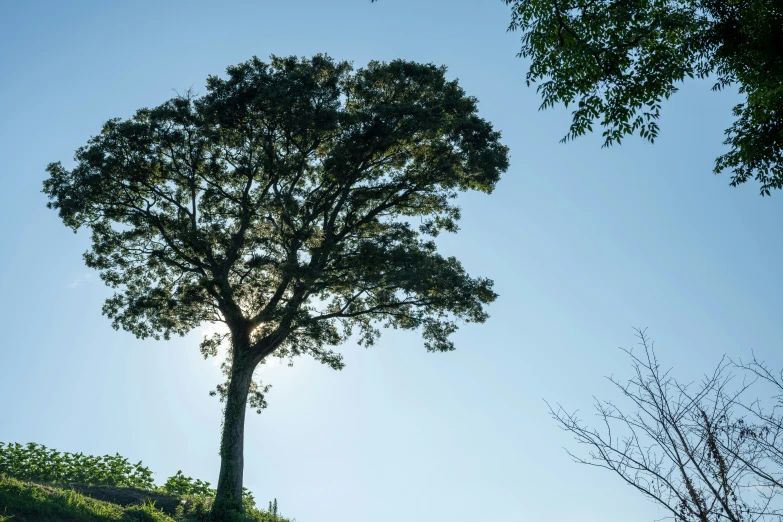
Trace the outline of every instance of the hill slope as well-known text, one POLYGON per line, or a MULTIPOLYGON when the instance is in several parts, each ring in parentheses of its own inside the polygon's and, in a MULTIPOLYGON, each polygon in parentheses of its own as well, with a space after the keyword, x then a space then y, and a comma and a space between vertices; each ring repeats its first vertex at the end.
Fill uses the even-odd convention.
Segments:
MULTIPOLYGON (((208 522, 212 498, 170 494, 158 491, 127 487, 94 486, 79 484, 47 484, 22 481, 0 474, 0 522, 108 522, 112 521, 133 522, 208 522)), ((275 514, 249 508, 244 518, 249 522, 291 522, 275 514)))
MULTIPOLYGON (((153 473, 141 463, 133 464, 120 455, 97 457, 80 453, 63 453, 35 443, 21 444, 7 444, 0 442, 0 522, 102 522, 106 521, 173 522, 207 522, 215 493, 209 483, 186 476, 179 471, 161 486, 155 486, 152 479, 153 473)), ((266 511, 257 508, 252 494, 246 489, 243 494, 244 515, 237 515, 237 522, 291 522, 278 515, 276 499, 266 511)))

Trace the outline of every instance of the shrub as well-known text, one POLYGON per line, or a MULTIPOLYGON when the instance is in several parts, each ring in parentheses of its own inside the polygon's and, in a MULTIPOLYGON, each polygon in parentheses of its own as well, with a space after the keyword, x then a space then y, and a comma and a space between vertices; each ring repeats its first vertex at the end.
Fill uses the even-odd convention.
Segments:
MULTIPOLYGON (((10 489, 21 488, 16 494, 24 490, 30 502, 47 504, 53 502, 52 498, 57 498, 55 504, 62 502, 71 505, 89 505, 89 510, 113 510, 74 491, 22 486, 24 481, 60 484, 83 484, 114 487, 131 487, 146 490, 156 490, 185 497, 177 510, 176 520, 208 521, 216 490, 210 487, 210 483, 186 476, 179 470, 158 489, 154 484, 151 471, 140 462, 133 464, 120 455, 98 457, 76 453, 60 452, 35 443, 21 444, 0 442, 0 478, 7 477, 0 490, 0 498, 11 494, 10 489), (59 492, 51 497, 50 493, 55 491, 59 492)), ((257 510, 254 496, 247 488, 243 488, 243 505, 245 513, 236 515, 237 522, 282 522, 286 520, 278 515, 276 499, 269 503, 269 511, 257 510)), ((100 514, 109 517, 122 516, 128 519, 143 521, 161 520, 161 514, 152 503, 139 506, 130 506, 121 511, 100 514)), ((91 512, 91 516, 98 516, 91 512)))
POLYGON ((152 472, 140 462, 133 464, 119 454, 98 457, 76 453, 62 453, 35 443, 23 445, 17 443, 7 444, 0 442, 0 473, 20 480, 56 483, 78 483, 122 487, 136 487, 144 489, 151 489, 155 487, 152 478, 152 472))

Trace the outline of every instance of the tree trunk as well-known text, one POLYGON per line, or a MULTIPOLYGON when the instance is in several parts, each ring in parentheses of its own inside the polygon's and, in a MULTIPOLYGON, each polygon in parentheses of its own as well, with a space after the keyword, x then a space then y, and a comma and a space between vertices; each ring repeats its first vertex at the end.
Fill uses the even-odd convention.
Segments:
POLYGON ((228 387, 220 449, 221 464, 213 512, 216 519, 221 520, 221 513, 233 510, 242 511, 244 426, 247 400, 254 369, 256 365, 247 360, 243 339, 235 339, 230 381, 228 387))

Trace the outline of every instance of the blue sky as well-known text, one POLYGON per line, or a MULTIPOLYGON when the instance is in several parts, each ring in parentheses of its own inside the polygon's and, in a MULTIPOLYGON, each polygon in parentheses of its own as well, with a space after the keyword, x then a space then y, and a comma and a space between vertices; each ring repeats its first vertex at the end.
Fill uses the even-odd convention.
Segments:
POLYGON ((428 354, 416 333, 389 332, 370 350, 349 343, 343 347, 347 367, 339 373, 302 358, 293 368, 271 364, 262 374, 272 385, 269 409, 247 421, 245 483, 262 503, 276 496, 282 512, 302 522, 476 521, 609 522, 659 519, 664 514, 611 474, 573 464, 561 447, 575 445, 548 417, 543 399, 582 409, 588 421, 591 396, 614 397, 603 375, 628 376, 628 362, 617 346, 634 346, 633 326, 648 327, 662 361, 684 380, 697 379, 725 354, 741 358, 753 350, 775 368, 783 367, 779 341, 783 336, 780 275, 782 194, 762 198, 754 182, 732 189, 728 176, 710 173, 739 95, 731 91, 710 93, 710 82, 690 82, 662 108, 661 136, 653 146, 637 138, 605 150, 598 135, 560 145, 571 117, 563 108, 538 113, 539 97, 523 83, 527 62, 516 57, 520 35, 506 32, 510 13, 502 1, 391 0, 265 1, 236 2, 20 2, 3 4, 0 20, 0 238, 0 375, 0 441, 43 443, 61 450, 100 454, 117 452, 154 469, 159 484, 176 472, 216 482, 221 405, 207 394, 221 378, 213 361, 204 361, 197 350, 199 332, 167 342, 143 341, 112 329, 99 310, 109 292, 81 261, 90 237, 66 230, 40 192, 47 162, 69 159, 108 118, 130 116, 137 108, 156 105, 191 86, 203 93, 205 78, 254 55, 311 55, 322 51, 361 66, 372 60, 408 59, 442 64, 479 103, 480 114, 500 130, 511 151, 511 166, 492 195, 465 194, 461 233, 438 239, 443 252, 459 257, 472 274, 493 278, 499 295, 486 324, 465 326, 456 336, 457 352, 428 354))

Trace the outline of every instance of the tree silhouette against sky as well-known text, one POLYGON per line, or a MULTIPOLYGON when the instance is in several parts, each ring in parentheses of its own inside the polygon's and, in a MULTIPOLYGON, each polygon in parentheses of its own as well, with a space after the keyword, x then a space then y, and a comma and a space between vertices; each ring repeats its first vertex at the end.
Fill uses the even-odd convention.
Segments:
POLYGON ((244 417, 247 406, 263 409, 266 386, 254 379, 254 371, 268 355, 290 358, 305 354, 337 370, 343 367, 341 355, 331 349, 354 335, 362 345, 371 345, 380 334, 379 326, 420 330, 428 351, 449 351, 455 347, 449 337, 461 322, 483 322, 488 317, 483 307, 495 299, 491 279, 469 277, 457 259, 439 255, 432 239, 442 231, 456 232, 460 211, 453 201, 461 190, 491 191, 508 165, 507 148, 499 143, 500 134, 477 115, 476 101, 445 76, 445 68, 397 60, 389 63, 373 62, 353 73, 350 64, 318 55, 308 59, 272 57, 269 64, 255 58, 227 69, 228 78, 208 77, 206 96, 185 93, 153 109, 141 109, 129 120, 113 119, 76 154, 74 169, 50 163, 44 191, 68 228, 90 228, 93 242, 84 259, 116 293, 106 301, 102 311, 119 327, 141 338, 183 335, 206 322, 224 322, 230 333, 205 338, 200 347, 205 356, 214 355, 223 340, 231 345, 224 369, 228 379, 217 390, 225 404, 215 515, 223 516, 242 507, 244 417))

